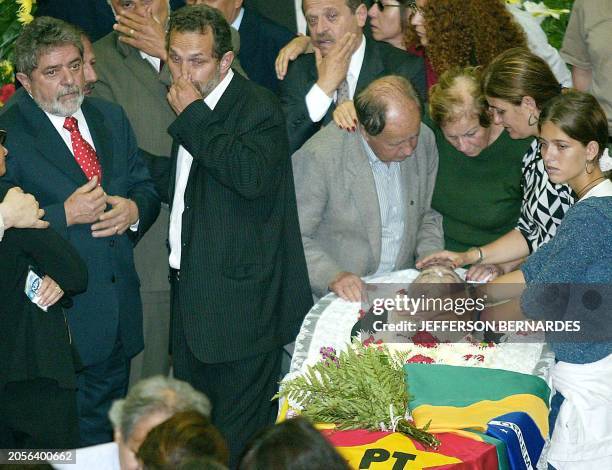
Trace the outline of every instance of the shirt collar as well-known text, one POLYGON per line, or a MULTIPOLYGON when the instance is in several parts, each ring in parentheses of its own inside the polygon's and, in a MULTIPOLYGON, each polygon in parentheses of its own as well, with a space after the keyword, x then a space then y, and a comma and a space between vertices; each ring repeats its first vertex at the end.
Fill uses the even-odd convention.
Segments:
POLYGON ((366 139, 360 131, 359 132, 359 136, 362 143, 364 149, 368 158, 368 160, 371 166, 379 164, 384 164, 376 155, 369 145, 366 139))
POLYGON ((142 58, 147 61, 154 67, 156 71, 159 71, 160 67, 161 61, 158 57, 152 56, 140 50, 139 49, 139 53, 142 58))
MULTIPOLYGON (((44 112, 50 120, 54 127, 59 130, 63 129, 64 124, 66 117, 54 115, 47 112, 43 110, 44 112)), ((85 117, 80 107, 72 116, 78 121, 79 125, 79 130, 81 130, 83 121, 85 123, 85 117)))
POLYGON ((361 41, 360 45, 351 57, 351 58, 347 74, 347 76, 351 76, 355 80, 359 77, 360 71, 364 60, 366 43, 366 38, 362 33, 361 41))
POLYGON ((232 69, 230 68, 227 73, 223 80, 216 86, 204 100, 207 106, 213 111, 218 102, 229 85, 234 75, 232 69))
POLYGON ((244 14, 244 8, 241 8, 236 18, 231 25, 234 29, 239 30, 244 14))

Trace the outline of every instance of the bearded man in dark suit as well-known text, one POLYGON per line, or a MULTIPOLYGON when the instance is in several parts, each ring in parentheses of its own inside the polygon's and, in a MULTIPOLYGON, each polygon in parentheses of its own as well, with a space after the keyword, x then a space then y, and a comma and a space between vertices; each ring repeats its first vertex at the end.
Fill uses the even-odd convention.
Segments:
POLYGON ((169 236, 172 283, 172 345, 175 376, 190 383, 209 397, 213 407, 212 420, 228 440, 232 465, 253 434, 275 420, 277 403, 270 401, 277 388, 283 345, 293 341, 312 302, 298 222, 294 188, 283 113, 277 99, 271 92, 232 72, 230 68, 233 58, 229 26, 219 11, 204 5, 184 7, 171 15, 168 32, 168 57, 173 79, 168 101, 179 116, 168 130, 174 139, 170 185, 171 210, 169 236))
POLYGON ((33 194, 39 202, 51 227, 71 243, 88 266, 89 287, 86 292, 74 298, 74 305, 66 310, 72 338, 84 367, 77 375, 79 419, 82 446, 111 441, 112 431, 107 415, 111 402, 126 395, 129 374, 129 359, 143 348, 142 309, 139 292, 139 281, 133 264, 133 246, 153 223, 159 212, 160 202, 145 164, 139 156, 137 142, 122 107, 94 98, 84 98, 83 47, 78 32, 64 21, 48 17, 39 17, 24 28, 15 45, 17 77, 26 90, 0 118, 0 127, 8 131, 6 146, 10 153, 5 181, 33 194))

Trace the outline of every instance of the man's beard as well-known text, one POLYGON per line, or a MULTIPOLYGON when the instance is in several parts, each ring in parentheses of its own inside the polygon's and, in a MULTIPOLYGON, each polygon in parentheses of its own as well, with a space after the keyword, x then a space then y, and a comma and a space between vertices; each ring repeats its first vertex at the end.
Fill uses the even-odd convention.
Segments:
POLYGON ((199 81, 192 81, 193 84, 198 90, 204 99, 217 87, 221 80, 220 64, 216 69, 215 74, 209 81, 204 83, 199 81))
POLYGON ((38 105, 46 112, 53 115, 64 117, 72 116, 80 107, 84 99, 84 94, 82 89, 76 85, 65 86, 52 101, 48 102, 40 101, 36 100, 38 105), (60 97, 74 93, 78 93, 78 95, 71 99, 65 102, 60 101, 60 97))

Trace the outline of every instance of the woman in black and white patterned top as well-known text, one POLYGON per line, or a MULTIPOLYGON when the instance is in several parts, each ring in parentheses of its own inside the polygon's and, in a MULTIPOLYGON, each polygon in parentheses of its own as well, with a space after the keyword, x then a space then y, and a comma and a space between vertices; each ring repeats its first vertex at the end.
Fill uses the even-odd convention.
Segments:
POLYGON ((472 264, 466 276, 467 280, 489 281, 501 274, 514 270, 525 257, 552 238, 565 213, 574 201, 571 190, 568 186, 550 182, 541 157, 537 124, 540 111, 548 100, 560 94, 562 89, 547 64, 543 60, 526 49, 515 48, 505 51, 493 60, 483 73, 482 84, 495 124, 502 124, 512 138, 519 139, 534 136, 534 141, 523 158, 523 198, 520 217, 516 228, 488 245, 473 248, 461 253, 446 251, 435 253, 416 262, 418 268, 434 263, 449 262, 455 267, 472 264))

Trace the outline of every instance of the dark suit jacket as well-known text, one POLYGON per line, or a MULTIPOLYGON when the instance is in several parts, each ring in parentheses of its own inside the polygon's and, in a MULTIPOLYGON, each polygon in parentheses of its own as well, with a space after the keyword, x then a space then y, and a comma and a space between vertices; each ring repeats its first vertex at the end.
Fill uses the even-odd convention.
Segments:
POLYGON ((278 92, 279 81, 276 76, 275 67, 275 61, 279 51, 295 36, 290 31, 249 8, 245 8, 239 30, 241 45, 239 56, 240 62, 248 77, 252 80, 276 93, 278 92))
POLYGON ((74 306, 67 311, 74 342, 85 366, 97 363, 109 357, 119 333, 125 351, 128 356, 134 355, 143 348, 142 325, 142 310, 139 292, 139 281, 133 264, 133 245, 146 231, 158 216, 160 203, 145 165, 139 156, 135 138, 124 111, 117 105, 94 98, 86 98, 81 108, 86 118, 103 171, 102 185, 107 194, 122 196, 134 200, 138 206, 140 219, 138 231, 105 238, 92 238, 90 224, 66 226, 64 202, 76 189, 86 183, 86 178, 63 140, 44 113, 28 95, 24 94, 0 119, 0 127, 8 130, 7 147, 11 156, 7 161, 7 174, 3 179, 34 195, 45 210, 45 218, 57 232, 70 242, 87 264, 89 279, 89 288, 85 293, 74 297, 74 306))
MULTIPOLYGON (((111 7, 106 0, 76 0, 38 0, 37 5, 36 16, 50 16, 58 18, 79 26, 86 32, 92 42, 96 41, 110 32, 113 31, 112 27, 115 22, 111 7)), ((174 9, 184 6, 184 0, 171 0, 170 5, 174 9)))
POLYGON ((245 0, 244 4, 245 6, 256 10, 266 17, 283 26, 292 32, 297 34, 297 24, 296 19, 295 4, 294 0, 245 0))
MULTIPOLYGON (((9 382, 47 378, 57 381, 60 387, 76 388, 75 371, 76 366, 62 306, 67 297, 84 291, 87 286, 87 271, 85 265, 74 248, 51 229, 13 229, 7 230, 0 244, 0 310, 0 390, 9 382), (40 276, 49 275, 64 290, 65 296, 45 312, 29 300, 24 291, 30 265, 40 276)), ((0 189, 0 200, 4 197, 0 189)))
MULTIPOLYGON (((288 74, 280 84, 280 97, 287 120, 290 149, 292 153, 298 149, 316 132, 324 125, 331 121, 335 107, 333 102, 326 115, 320 122, 314 123, 310 118, 305 100, 307 93, 316 82, 318 78, 314 54, 304 54, 289 65, 288 74)), ((365 53, 355 92, 355 96, 377 78, 393 74, 402 76, 409 79, 423 100, 426 95, 426 86, 425 71, 423 59, 382 42, 366 39, 365 53)))
MULTIPOLYGON (((213 111, 201 101, 194 102, 183 111, 168 130, 175 140, 172 169, 175 174, 178 146, 182 145, 194 157, 185 194, 185 209, 182 220, 182 248, 179 299, 185 334, 189 347, 199 360, 210 363, 232 361, 270 351, 294 340, 303 319, 312 303, 303 249, 300 236, 292 173, 283 114, 277 99, 271 92, 236 74, 213 111)), ((170 180, 170 201, 174 197, 174 173, 170 180)))

